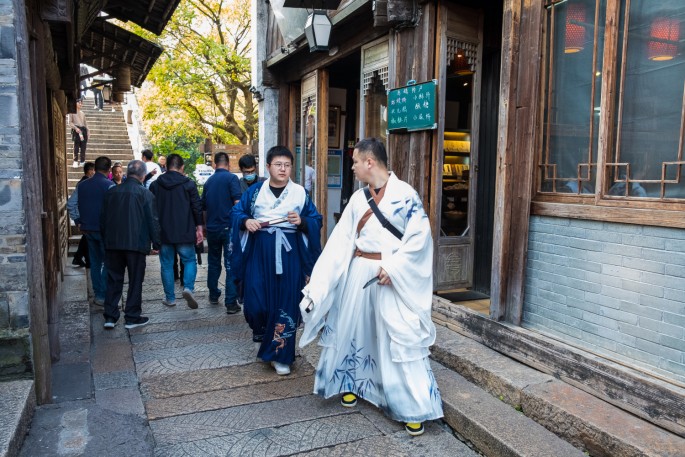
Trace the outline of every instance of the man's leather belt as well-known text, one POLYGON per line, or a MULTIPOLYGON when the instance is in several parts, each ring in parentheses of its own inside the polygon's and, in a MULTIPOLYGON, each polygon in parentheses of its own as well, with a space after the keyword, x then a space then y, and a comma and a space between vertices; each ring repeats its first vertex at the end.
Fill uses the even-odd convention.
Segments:
POLYGON ((356 249, 355 254, 356 257, 361 257, 374 260, 381 260, 381 253, 372 253, 364 252, 358 249, 356 249))

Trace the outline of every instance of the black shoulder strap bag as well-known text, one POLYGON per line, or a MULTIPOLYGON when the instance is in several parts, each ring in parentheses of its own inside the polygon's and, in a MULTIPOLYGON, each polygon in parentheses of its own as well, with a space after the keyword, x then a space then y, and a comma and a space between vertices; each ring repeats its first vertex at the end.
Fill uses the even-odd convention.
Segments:
POLYGON ((369 205, 374 214, 377 218, 383 227, 385 228, 397 238, 401 240, 403 235, 403 233, 388 221, 383 214, 382 214, 372 196, 368 187, 364 187, 363 190, 366 197, 369 205))

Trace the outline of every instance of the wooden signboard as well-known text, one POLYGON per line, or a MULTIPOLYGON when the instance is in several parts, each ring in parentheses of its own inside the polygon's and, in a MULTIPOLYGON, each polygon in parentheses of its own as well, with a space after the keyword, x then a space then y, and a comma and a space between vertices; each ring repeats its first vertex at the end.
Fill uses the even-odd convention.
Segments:
POLYGON ((406 86, 388 90, 388 132, 407 131, 413 131, 431 129, 437 129, 436 104, 436 98, 437 81, 433 80, 418 84, 411 81, 406 86))

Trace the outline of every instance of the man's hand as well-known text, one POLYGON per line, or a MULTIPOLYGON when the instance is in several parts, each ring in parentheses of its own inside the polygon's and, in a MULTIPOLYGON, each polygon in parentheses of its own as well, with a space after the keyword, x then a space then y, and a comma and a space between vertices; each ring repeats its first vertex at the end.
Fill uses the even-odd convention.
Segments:
POLYGON ((256 232, 257 231, 261 228, 261 223, 258 221, 254 219, 247 219, 245 222, 245 226, 248 231, 252 233, 256 232))
POLYGON ((387 272, 382 268, 380 268, 379 271, 378 275, 377 275, 379 279, 378 284, 381 285, 389 285, 393 284, 387 272))
POLYGON ((159 254, 159 250, 152 249, 150 252, 150 255, 157 255, 159 254))
POLYGON ((158 171, 157 168, 155 168, 150 172, 153 176, 157 174, 158 171))
POLYGON ((288 222, 294 225, 299 226, 302 222, 300 217, 298 213, 293 211, 287 212, 287 216, 288 222))
POLYGON ((202 226, 197 226, 196 231, 196 244, 198 244, 202 243, 204 239, 203 234, 202 226))

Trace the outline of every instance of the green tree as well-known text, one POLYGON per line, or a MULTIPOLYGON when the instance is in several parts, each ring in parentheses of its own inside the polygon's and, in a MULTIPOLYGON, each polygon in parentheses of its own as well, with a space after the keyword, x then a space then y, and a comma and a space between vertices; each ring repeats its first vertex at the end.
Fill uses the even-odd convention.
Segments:
POLYGON ((214 142, 232 144, 247 144, 256 137, 257 108, 249 91, 250 83, 250 0, 182 0, 162 35, 156 41, 166 49, 151 71, 140 95, 140 100, 146 129, 153 145, 171 137, 181 138, 210 137, 214 142))

